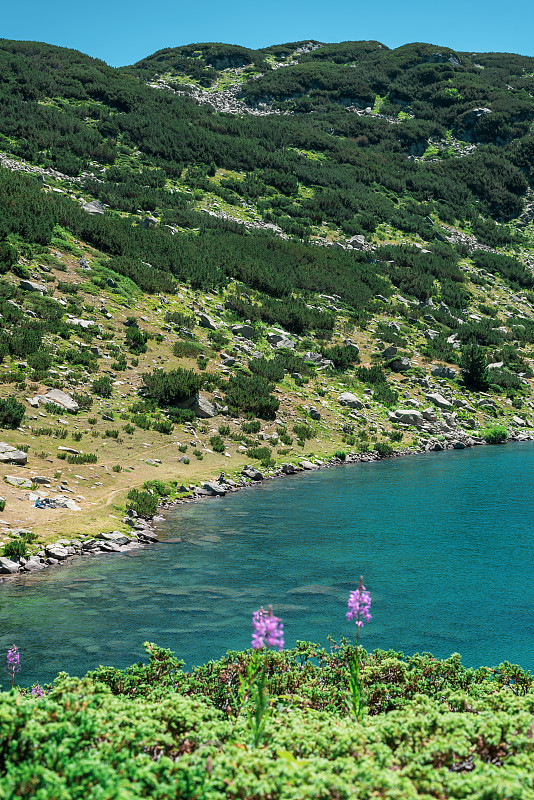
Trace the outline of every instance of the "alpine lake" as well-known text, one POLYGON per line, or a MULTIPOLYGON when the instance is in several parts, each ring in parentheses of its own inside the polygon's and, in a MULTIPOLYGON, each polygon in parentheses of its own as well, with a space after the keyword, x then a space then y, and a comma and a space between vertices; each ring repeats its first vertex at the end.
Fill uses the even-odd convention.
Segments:
POLYGON ((126 553, 80 558, 60 567, 6 581, 0 587, 0 646, 4 652, 15 643, 22 654, 18 684, 49 683, 60 670, 77 676, 101 664, 123 667, 146 658, 142 645, 147 640, 173 650, 187 668, 223 656, 226 651, 250 647, 252 611, 270 605, 285 624, 286 648, 304 639, 330 648, 330 639, 355 638, 356 627, 345 619, 349 591, 356 588, 361 573, 372 597, 372 622, 361 629, 360 641, 366 649, 391 649, 405 653, 430 652, 442 658, 459 651, 466 666, 494 666, 505 660, 534 670, 534 441, 503 446, 481 447, 336 467, 268 482, 229 496, 183 505, 167 512, 165 521, 158 524, 159 543, 126 553))

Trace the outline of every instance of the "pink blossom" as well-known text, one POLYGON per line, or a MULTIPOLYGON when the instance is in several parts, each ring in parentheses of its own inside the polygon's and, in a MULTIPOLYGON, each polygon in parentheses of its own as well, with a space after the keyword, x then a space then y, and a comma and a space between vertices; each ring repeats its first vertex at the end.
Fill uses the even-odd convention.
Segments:
POLYGON ((252 641, 251 645, 253 649, 258 650, 264 647, 276 647, 280 650, 284 648, 283 625, 281 619, 273 615, 271 604, 267 612, 263 607, 253 613, 252 623, 253 629, 252 641))
POLYGON ((370 613, 371 599, 370 594, 365 588, 363 584, 363 576, 361 576, 358 588, 354 591, 350 592, 348 603, 348 611, 346 617, 348 621, 354 620, 357 627, 362 627, 364 623, 363 620, 368 623, 371 621, 372 617, 370 613))

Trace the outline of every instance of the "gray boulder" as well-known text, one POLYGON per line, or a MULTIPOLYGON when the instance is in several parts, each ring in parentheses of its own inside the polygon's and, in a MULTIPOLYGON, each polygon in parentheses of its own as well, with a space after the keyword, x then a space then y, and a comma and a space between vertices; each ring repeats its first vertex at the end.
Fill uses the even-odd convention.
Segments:
POLYGON ((26 465, 28 458, 26 452, 15 450, 4 452, 0 453, 0 463, 11 463, 19 465, 26 465))
POLYGON ((422 413, 423 418, 427 421, 433 423, 437 421, 437 415, 435 411, 432 407, 428 407, 430 408, 423 409, 421 413, 422 413))
POLYGON ((90 201, 92 202, 82 204, 81 209, 92 215, 96 215, 104 213, 105 206, 101 202, 97 201, 90 201))
POLYGON ((319 411, 315 408, 314 407, 310 407, 308 412, 312 420, 318 421, 321 419, 321 415, 319 411))
POLYGON ((177 408, 189 409, 193 411, 198 418, 211 418, 217 416, 217 409, 209 400, 198 394, 197 394, 188 400, 178 404, 177 408))
POLYGON ((255 332, 254 328, 250 325, 244 324, 238 324, 232 326, 231 330, 234 335, 243 337, 249 339, 253 337, 255 332))
POLYGON ((436 406, 444 410, 453 410, 453 406, 451 402, 450 402, 439 393, 430 393, 426 395, 426 400, 433 403, 436 406))
POLYGON ((319 468, 314 464, 308 460, 304 460, 298 463, 302 470, 308 471, 315 470, 319 468))
POLYGON ((19 285, 20 288, 26 291, 35 292, 44 295, 48 294, 48 289, 46 285, 34 282, 27 280, 20 280, 19 285))
POLYGON ((405 357, 401 357, 394 360, 390 363, 391 369, 396 372, 402 372, 410 369, 412 365, 409 359, 405 357))
POLYGON ((5 475, 4 478, 5 482, 13 486, 20 488, 31 488, 32 484, 30 480, 16 476, 5 475))
POLYGON ((433 365, 431 368, 431 376, 447 379, 453 379, 457 377, 457 370, 443 365, 433 365))
POLYGON ((198 322, 199 326, 212 330, 217 330, 219 326, 215 322, 211 317, 204 313, 200 313, 198 318, 198 322))
POLYGON ((260 481, 264 480, 263 474, 258 470, 253 467, 249 466, 245 466, 241 473, 245 477, 247 477, 255 481, 260 481))
POLYGON ((20 571, 20 565, 6 557, 0 557, 0 574, 14 574, 20 571))
POLYGON ((419 426, 423 426, 424 420, 423 415, 418 410, 414 409, 399 409, 394 412, 397 421, 404 424, 419 426))
POLYGON ((298 470, 295 466, 289 463, 284 463, 281 468, 283 473, 287 475, 295 474, 299 471, 298 470))
POLYGON ((129 537, 117 531, 110 532, 99 533, 97 537, 98 539, 113 543, 118 546, 123 546, 129 544, 131 540, 129 537))
POLYGON ((79 408, 78 404, 69 394, 58 389, 50 389, 44 396, 44 402, 51 402, 71 412, 77 412, 79 408))
POLYGON ((362 409, 364 406, 363 402, 355 395, 349 392, 343 392, 338 398, 338 402, 342 405, 354 409, 362 409))
POLYGON ((60 545, 53 545, 47 545, 45 548, 46 555, 50 558, 55 559, 58 561, 62 561, 67 559, 69 555, 68 549, 60 545))
POLYGON ((397 355, 398 349, 395 345, 390 345, 382 352, 382 356, 384 359, 388 359, 392 358, 397 355))
POLYGON ((227 493, 227 489, 222 486, 219 482, 215 481, 211 481, 202 484, 202 488, 209 492, 212 496, 223 496, 227 493))

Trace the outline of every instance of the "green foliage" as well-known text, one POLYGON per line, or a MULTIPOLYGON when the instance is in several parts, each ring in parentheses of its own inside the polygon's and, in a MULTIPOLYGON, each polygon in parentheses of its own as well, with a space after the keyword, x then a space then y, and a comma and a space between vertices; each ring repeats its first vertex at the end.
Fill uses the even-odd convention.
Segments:
POLYGON ((198 342, 187 340, 177 340, 173 346, 173 354, 179 358, 197 358, 203 351, 203 346, 198 342))
POLYGON ((210 444, 214 452, 219 453, 224 453, 226 448, 223 440, 220 435, 217 434, 210 437, 210 444))
POLYGON ((10 755, 0 778, 0 789, 6 796, 45 800, 102 797, 144 800, 159 798, 209 798, 213 800, 292 800, 296 798, 352 798, 354 786, 362 799, 379 795, 386 800, 430 796, 468 798, 529 797, 534 790, 530 728, 532 720, 532 676, 508 661, 493 668, 467 669, 456 654, 445 660, 419 654, 406 658, 390 650, 368 654, 360 649, 360 681, 367 701, 361 724, 356 726, 346 700, 355 649, 345 644, 330 653, 309 642, 299 642, 293 650, 265 653, 265 692, 268 704, 261 746, 252 751, 246 704, 241 708, 242 686, 255 656, 251 651, 229 653, 224 658, 183 673, 183 664, 167 650, 146 642, 149 659, 122 670, 103 665, 80 680, 61 673, 40 699, 23 690, 0 695, 0 751, 10 755))
POLYGON ((5 498, 0 498, 0 512, 2 512, 4 511, 6 506, 6 502, 5 498))
POLYGON ((93 393, 103 398, 107 398, 111 397, 113 391, 112 386, 111 380, 108 376, 104 375, 94 380, 92 384, 92 389, 93 393))
POLYGON ((347 456, 346 451, 339 449, 337 450, 336 450, 333 457, 339 459, 344 462, 345 461, 347 456))
POLYGON ((263 446, 257 446, 253 447, 249 447, 246 452, 247 457, 253 459, 258 459, 264 467, 270 466, 274 464, 274 461, 271 456, 271 452, 270 448, 263 446))
POLYGON ((172 421, 168 420, 157 420, 152 425, 153 429, 160 433, 168 435, 172 433, 173 429, 173 425, 172 421))
POLYGON ((146 481, 143 487, 146 491, 150 491, 154 493, 160 497, 167 497, 171 494, 171 490, 169 486, 162 481, 157 480, 146 481))
POLYGON ((119 435, 119 430, 115 429, 106 429, 105 432, 105 436, 109 438, 118 439, 119 435))
POLYGON ((500 425, 496 425, 480 430, 480 436, 485 439, 486 443, 491 444, 500 444, 506 441, 508 437, 508 433, 505 427, 500 425))
POLYGON ((144 373, 142 377, 147 397, 152 398, 160 405, 172 406, 189 399, 199 391, 202 378, 192 371, 179 368, 166 372, 161 369, 154 369, 152 373, 144 373))
POLYGON ((472 341, 463 348, 460 362, 464 383, 469 387, 478 390, 483 390, 489 386, 489 374, 487 368, 485 354, 483 349, 476 341, 472 341))
POLYGON ((342 372, 345 371, 359 361, 358 348, 352 345, 336 345, 330 348, 322 348, 322 355, 333 362, 335 369, 342 372))
POLYGON ((227 386, 225 397, 231 413, 241 411, 265 419, 274 419, 279 406, 279 402, 271 393, 273 386, 260 375, 247 375, 243 373, 238 373, 230 376, 227 386))
POLYGON ((25 415, 25 407, 13 397, 10 397, 6 399, 0 397, 0 428, 9 429, 15 429, 19 427, 25 415))
POLYGON ((16 538, 6 543, 3 547, 3 551, 2 553, 4 557, 12 559, 17 559, 20 557, 26 557, 28 553, 26 541, 24 539, 16 538))
POLYGON ((243 432, 247 434, 251 434, 258 433, 261 429, 261 424, 259 420, 254 420, 246 422, 244 420, 241 425, 243 432))
POLYGON ((380 457, 386 457, 391 455, 394 453, 394 449, 392 445, 387 442, 375 442, 373 449, 377 452, 380 457))
POLYGON ((146 343, 148 339, 147 333, 136 327, 128 327, 126 331, 125 340, 126 345, 129 351, 135 355, 139 355, 147 351, 147 345, 146 343))
POLYGON ((303 441, 308 440, 313 438, 314 434, 313 429, 309 426, 302 423, 298 423, 293 426, 293 432, 297 438, 303 441))
POLYGON ((82 464, 92 464, 97 463, 98 459, 96 454, 87 453, 79 454, 68 454, 67 459, 68 463, 73 464, 81 465, 82 464))
POLYGON ((139 491, 136 489, 131 489, 126 496, 129 502, 126 507, 136 512, 138 517, 150 519, 157 513, 158 499, 158 495, 147 491, 139 491))

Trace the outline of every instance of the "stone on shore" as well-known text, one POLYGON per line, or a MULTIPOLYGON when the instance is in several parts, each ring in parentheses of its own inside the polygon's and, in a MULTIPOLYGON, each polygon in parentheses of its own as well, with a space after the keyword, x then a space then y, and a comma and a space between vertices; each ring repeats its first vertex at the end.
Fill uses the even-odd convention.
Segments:
POLYGON ((281 469, 283 473, 287 475, 295 474, 299 471, 298 470, 294 465, 289 463, 286 463, 282 465, 281 469))
POLYGON ((0 557, 0 574, 14 574, 19 572, 20 568, 19 564, 6 557, 0 557))
POLYGON ((47 545, 45 548, 46 555, 50 558, 58 561, 62 561, 67 559, 70 554, 67 549, 61 545, 47 545))
POLYGON ((129 544, 132 540, 127 536, 117 531, 110 532, 103 532, 98 534, 97 539, 104 540, 105 542, 112 543, 120 547, 129 544))
POLYGON ((264 475, 258 470, 253 467, 249 466, 245 466, 241 473, 245 477, 247 477, 254 481, 260 481, 264 480, 264 475))
POLYGON ((318 469, 317 465, 316 465, 311 462, 307 460, 302 460, 304 461, 299 462, 299 466, 304 470, 309 471, 318 469))
POLYGON ((202 488, 206 491, 213 496, 223 496, 227 493, 227 489, 218 482, 216 481, 211 481, 202 484, 202 488))

